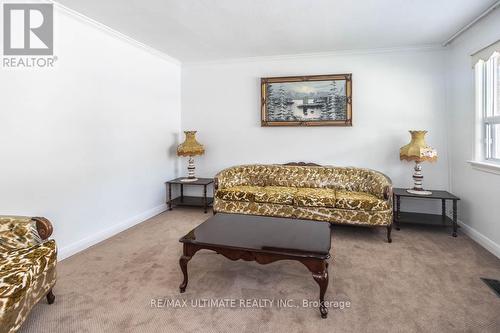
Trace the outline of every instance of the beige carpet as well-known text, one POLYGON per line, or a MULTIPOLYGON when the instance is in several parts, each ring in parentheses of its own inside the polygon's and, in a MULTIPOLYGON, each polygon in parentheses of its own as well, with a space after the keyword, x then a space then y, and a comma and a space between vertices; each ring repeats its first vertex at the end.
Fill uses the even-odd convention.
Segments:
POLYGON ((186 293, 181 295, 177 290, 182 276, 177 262, 182 251, 178 238, 210 216, 195 209, 175 209, 169 213, 164 213, 59 263, 58 270, 58 282, 55 288, 56 302, 49 306, 44 300, 34 308, 29 318, 22 327, 21 332, 289 332, 493 332, 500 332, 500 299, 478 278, 485 277, 500 279, 500 261, 460 232, 459 238, 452 238, 446 229, 409 226, 394 232, 392 245, 385 242, 385 229, 338 227, 334 229, 332 246, 334 259, 330 261, 330 285, 325 297, 329 300, 350 301, 350 307, 331 309, 328 319, 321 320, 317 308, 302 307, 302 299, 315 300, 318 294, 318 287, 305 267, 298 263, 283 261, 267 265, 238 261, 234 262, 216 254, 205 251, 198 252, 188 265, 190 280, 186 293), (264 299, 285 300, 298 307, 233 308, 151 307, 151 299, 159 299, 198 301, 209 298, 243 300, 264 299))

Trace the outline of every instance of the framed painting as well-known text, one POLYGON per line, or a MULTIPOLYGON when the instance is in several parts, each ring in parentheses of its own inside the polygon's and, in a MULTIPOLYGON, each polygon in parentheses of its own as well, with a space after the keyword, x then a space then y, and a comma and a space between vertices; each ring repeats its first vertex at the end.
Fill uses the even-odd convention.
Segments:
POLYGON ((261 78, 261 126, 352 126, 352 74, 337 74, 335 75, 325 75, 261 78))

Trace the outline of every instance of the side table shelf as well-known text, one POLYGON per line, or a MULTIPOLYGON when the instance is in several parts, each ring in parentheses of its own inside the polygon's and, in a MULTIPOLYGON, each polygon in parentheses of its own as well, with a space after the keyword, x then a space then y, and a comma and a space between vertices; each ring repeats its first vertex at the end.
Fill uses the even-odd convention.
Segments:
POLYGON ((168 210, 172 210, 173 206, 181 206, 202 207, 204 208, 204 212, 207 213, 208 207, 213 204, 213 197, 207 197, 207 187, 215 181, 211 178, 199 178, 195 181, 187 182, 181 180, 185 178, 176 178, 165 183, 167 187, 167 202, 168 210), (193 186, 203 186, 203 195, 199 197, 197 196, 184 196, 184 185, 193 186), (172 199, 172 185, 180 185, 180 196, 172 199))
POLYGON ((435 191, 430 195, 417 195, 409 193, 404 188, 395 188, 393 191, 393 197, 395 204, 394 219, 394 223, 396 227, 396 230, 400 230, 401 223, 442 226, 452 226, 453 229, 452 234, 453 238, 457 236, 457 202, 461 199, 446 191, 435 191), (441 215, 437 214, 406 212, 402 212, 400 209, 401 198, 405 197, 424 199, 428 199, 441 200, 441 215), (452 217, 447 216, 446 211, 446 201, 452 201, 453 209, 452 217))

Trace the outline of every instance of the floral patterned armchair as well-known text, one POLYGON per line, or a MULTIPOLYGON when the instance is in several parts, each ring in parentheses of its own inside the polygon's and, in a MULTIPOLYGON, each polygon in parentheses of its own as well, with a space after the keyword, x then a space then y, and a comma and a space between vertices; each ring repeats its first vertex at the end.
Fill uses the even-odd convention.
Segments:
POLYGON ((53 303, 55 298, 52 289, 56 281, 56 271, 57 253, 55 241, 48 239, 52 232, 52 225, 47 219, 39 217, 0 216, 0 333, 12 333, 18 330, 32 308, 41 298, 46 297, 49 304, 53 303))

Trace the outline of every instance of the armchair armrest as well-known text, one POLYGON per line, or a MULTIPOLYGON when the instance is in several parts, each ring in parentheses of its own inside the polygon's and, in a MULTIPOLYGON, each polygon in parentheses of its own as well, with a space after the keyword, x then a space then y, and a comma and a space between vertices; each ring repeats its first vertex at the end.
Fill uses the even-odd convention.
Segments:
POLYGON ((30 247, 40 243, 48 238, 52 234, 53 228, 49 220, 42 217, 32 217, 10 216, 0 216, 0 247, 10 249, 16 249, 30 247))
POLYGON ((53 231, 53 227, 50 221, 47 219, 43 217, 32 217, 31 220, 35 221, 36 225, 37 231, 41 239, 41 240, 45 240, 49 238, 51 235, 53 231))

